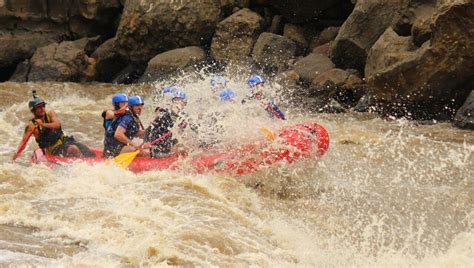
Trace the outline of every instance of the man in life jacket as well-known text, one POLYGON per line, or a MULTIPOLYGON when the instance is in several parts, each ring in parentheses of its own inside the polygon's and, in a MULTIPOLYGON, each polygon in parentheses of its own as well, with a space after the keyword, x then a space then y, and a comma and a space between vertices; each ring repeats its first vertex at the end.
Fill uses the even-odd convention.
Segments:
POLYGON ((172 153, 173 149, 177 151, 179 150, 177 146, 178 140, 172 137, 171 129, 173 128, 175 124, 181 129, 186 128, 187 124, 185 116, 182 111, 187 104, 187 94, 174 86, 172 87, 166 87, 162 90, 164 95, 169 94, 172 96, 171 103, 171 107, 167 109, 158 107, 155 109, 156 117, 145 131, 144 138, 146 142, 152 142, 158 139, 160 140, 151 146, 150 152, 152 157, 156 158, 166 156, 172 153))
POLYGON ((140 150, 139 156, 149 156, 150 154, 149 147, 150 149, 150 144, 145 142, 145 143, 138 145, 131 140, 136 137, 143 138, 144 132, 144 128, 139 117, 143 108, 144 104, 142 97, 138 96, 133 96, 128 99, 129 110, 126 110, 124 114, 116 116, 106 130, 104 144, 104 157, 111 158, 123 153, 137 151, 135 150, 140 150))
POLYGON ((112 104, 114 108, 113 110, 104 110, 101 115, 103 119, 103 126, 105 130, 106 130, 113 120, 117 115, 123 115, 125 112, 128 106, 128 97, 126 94, 122 93, 117 93, 112 96, 112 104))
POLYGON ((57 115, 54 111, 46 111, 46 102, 41 98, 36 95, 35 89, 33 92, 33 98, 29 101, 28 106, 34 117, 28 122, 23 139, 32 131, 37 143, 46 155, 52 155, 68 157, 94 157, 95 155, 88 147, 78 142, 71 136, 65 136, 62 130, 60 121, 57 115))
POLYGON ((249 94, 242 100, 242 105, 248 101, 256 100, 260 102, 271 118, 276 118, 282 120, 286 120, 285 114, 281 110, 278 106, 275 99, 268 94, 265 90, 264 84, 265 82, 261 76, 257 75, 252 75, 247 81, 247 83, 250 88, 249 94))
POLYGON ((234 103, 235 101, 235 93, 230 89, 226 87, 227 85, 227 80, 223 77, 218 75, 214 75, 210 80, 211 88, 213 95, 214 95, 219 98, 221 102, 230 102, 234 103))

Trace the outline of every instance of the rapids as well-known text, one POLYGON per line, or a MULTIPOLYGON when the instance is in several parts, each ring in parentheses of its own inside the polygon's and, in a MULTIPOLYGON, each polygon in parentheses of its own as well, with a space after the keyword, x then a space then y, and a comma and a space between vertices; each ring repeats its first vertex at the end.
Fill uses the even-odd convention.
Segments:
MULTIPOLYGON (((100 112, 108 107, 115 89, 146 96, 143 121, 146 125, 153 117, 152 109, 163 101, 156 93, 162 85, 130 85, 55 83, 2 83, 0 90, 0 266, 165 266, 169 265, 286 267, 403 266, 467 267, 474 263, 474 132, 456 129, 445 123, 421 124, 404 120, 383 119, 371 114, 310 114, 295 110, 287 111, 289 122, 315 121, 327 128, 331 141, 328 153, 318 161, 305 161, 287 166, 278 166, 255 174, 239 177, 220 175, 196 175, 165 170, 135 174, 114 166, 77 164, 53 169, 30 165, 28 158, 36 145, 32 140, 16 163, 11 163, 11 157, 19 144, 26 121, 31 118, 27 104, 32 88, 48 103, 46 109, 57 111, 65 133, 89 145, 101 147, 103 131, 100 112)), ((271 121, 259 107, 236 104, 222 105, 211 99, 208 80, 183 85, 191 100, 186 109, 195 122, 206 121, 208 111, 227 114, 221 123, 207 122, 208 129, 198 136, 187 130, 177 136, 188 148, 195 148, 204 139, 217 135, 223 147, 262 136, 257 127, 278 128, 284 123, 271 121)), ((245 93, 244 82, 231 80, 229 85, 240 97, 245 93)))

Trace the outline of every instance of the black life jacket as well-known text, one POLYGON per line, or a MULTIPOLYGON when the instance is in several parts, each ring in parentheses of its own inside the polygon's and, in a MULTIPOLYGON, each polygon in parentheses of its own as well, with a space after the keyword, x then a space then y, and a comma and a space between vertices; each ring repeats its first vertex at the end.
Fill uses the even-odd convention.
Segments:
MULTIPOLYGON (((64 136, 64 134, 61 127, 57 129, 54 129, 41 127, 36 123, 34 119, 31 119, 32 123, 35 125, 39 132, 39 136, 36 140, 40 148, 44 149, 52 146, 57 144, 64 136)), ((50 123, 51 122, 48 113, 46 113, 43 119, 45 124, 46 123, 50 123)))

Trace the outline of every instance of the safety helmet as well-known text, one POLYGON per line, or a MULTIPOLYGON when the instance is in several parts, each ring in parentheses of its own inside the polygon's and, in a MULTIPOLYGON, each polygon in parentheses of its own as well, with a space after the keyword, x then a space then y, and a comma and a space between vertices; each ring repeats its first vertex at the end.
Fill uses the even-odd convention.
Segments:
POLYGON ((171 87, 167 87, 163 88, 163 94, 169 93, 173 93, 172 94, 177 91, 179 91, 179 88, 175 86, 169 86, 171 87))
POLYGON ((218 84, 222 84, 225 88, 227 81, 224 77, 217 75, 216 75, 212 77, 210 81, 211 86, 214 87, 218 84))
POLYGON ((187 94, 185 92, 179 91, 177 91, 173 93, 173 98, 179 98, 185 101, 187 101, 187 94))
POLYGON ((128 104, 130 107, 136 105, 144 105, 144 101, 143 98, 137 95, 138 96, 131 96, 128 100, 128 104))
POLYGON ((112 104, 114 105, 120 102, 127 102, 128 100, 128 98, 126 94, 122 93, 116 93, 118 94, 114 94, 112 98, 112 104))
POLYGON ((221 101, 226 101, 230 100, 234 97, 235 97, 234 91, 233 93, 231 90, 224 90, 226 91, 222 91, 219 95, 221 101))
POLYGON ((184 100, 187 101, 187 94, 179 89, 179 88, 175 86, 170 86, 172 87, 165 87, 163 90, 163 94, 170 93, 172 96, 172 98, 179 98, 184 100))
POLYGON ((257 75, 253 75, 247 80, 247 84, 250 86, 254 86, 258 84, 264 83, 265 82, 263 78, 261 76, 257 75))
POLYGON ((31 100, 29 101, 28 106, 30 110, 31 111, 32 111, 38 106, 42 105, 46 105, 46 102, 42 99, 36 95, 36 90, 33 90, 32 95, 33 95, 31 100))

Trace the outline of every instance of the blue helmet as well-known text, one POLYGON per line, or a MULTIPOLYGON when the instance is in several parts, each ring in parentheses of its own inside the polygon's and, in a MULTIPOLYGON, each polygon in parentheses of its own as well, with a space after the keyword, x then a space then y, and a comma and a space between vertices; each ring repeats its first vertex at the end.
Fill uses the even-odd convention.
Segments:
POLYGON ((235 96, 234 92, 229 89, 222 91, 219 95, 221 101, 226 101, 231 100, 234 96, 235 98, 235 96))
POLYGON ((172 94, 177 91, 179 91, 179 88, 175 86, 169 86, 171 87, 167 87, 163 88, 163 94, 169 93, 173 93, 172 94))
POLYGON ((179 91, 177 91, 173 93, 173 98, 179 98, 185 101, 187 101, 187 94, 185 92, 179 91))
POLYGON ((218 84, 222 84, 225 88, 227 81, 224 77, 217 75, 216 75, 212 77, 210 81, 211 86, 215 87, 218 84))
POLYGON ((179 98, 184 100, 187 101, 187 94, 179 89, 179 88, 175 86, 170 86, 172 87, 166 87, 163 89, 163 93, 165 94, 167 93, 171 93, 173 98, 179 98))
POLYGON ((250 86, 254 86, 258 84, 264 83, 265 81, 261 76, 257 75, 253 75, 247 80, 247 84, 250 86))
POLYGON ((144 105, 144 101, 142 97, 138 96, 133 96, 129 98, 128 103, 129 106, 140 105, 144 105))
POLYGON ((112 98, 112 104, 114 105, 120 102, 127 102, 128 100, 128 98, 126 94, 122 93, 116 93, 118 94, 114 94, 112 98))

